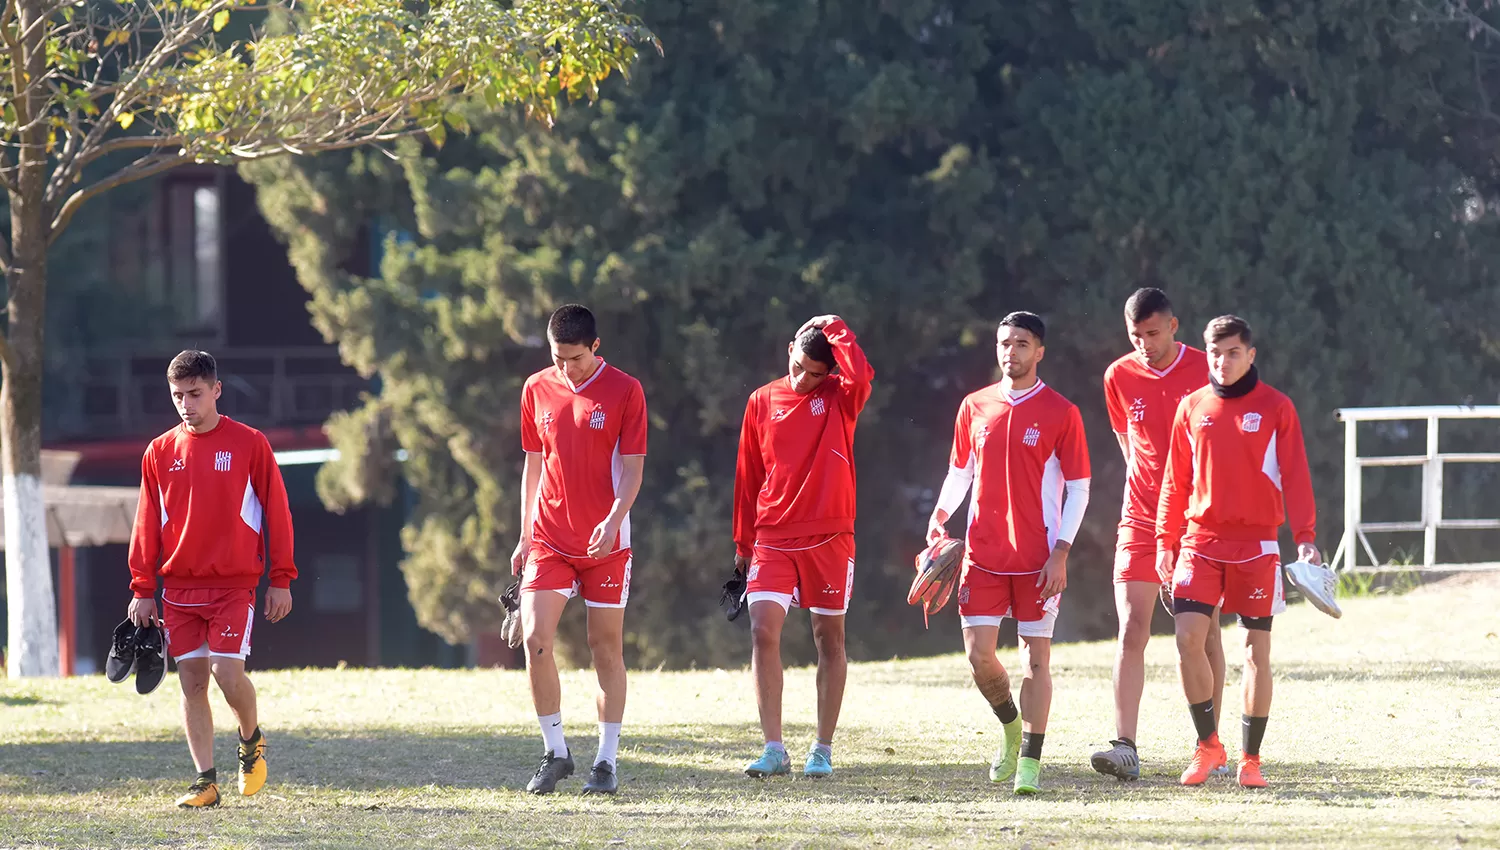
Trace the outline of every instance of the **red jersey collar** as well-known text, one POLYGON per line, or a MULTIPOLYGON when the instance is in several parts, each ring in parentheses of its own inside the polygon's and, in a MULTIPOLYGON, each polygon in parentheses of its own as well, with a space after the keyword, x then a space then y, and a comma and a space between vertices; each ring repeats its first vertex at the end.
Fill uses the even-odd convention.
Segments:
POLYGON ((1046 386, 1044 381, 1038 378, 1037 383, 1032 387, 1017 394, 1013 394, 1005 390, 1002 384, 996 384, 997 393, 1001 399, 1012 406, 1016 406, 1032 398, 1046 386))
POLYGON ((1149 371, 1153 373, 1156 377, 1164 377, 1171 373, 1183 360, 1187 348, 1186 344, 1179 341, 1177 357, 1173 361, 1165 370, 1158 371, 1147 362, 1143 360, 1141 361, 1149 371))
POLYGON ((565 373, 560 370, 556 371, 563 383, 569 387, 575 394, 581 392, 588 387, 600 377, 608 366, 608 364, 602 357, 597 359, 599 360, 599 364, 594 373, 586 380, 582 384, 575 386, 565 373))

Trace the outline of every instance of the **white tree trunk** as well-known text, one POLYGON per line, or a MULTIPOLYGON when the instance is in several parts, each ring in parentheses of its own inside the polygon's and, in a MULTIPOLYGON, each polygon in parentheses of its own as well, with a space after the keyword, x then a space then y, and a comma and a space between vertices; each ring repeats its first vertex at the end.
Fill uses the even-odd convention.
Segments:
POLYGON ((46 532, 42 486, 38 476, 5 474, 4 479, 7 605, 8 621, 7 673, 10 678, 58 675, 60 669, 54 594, 46 532))

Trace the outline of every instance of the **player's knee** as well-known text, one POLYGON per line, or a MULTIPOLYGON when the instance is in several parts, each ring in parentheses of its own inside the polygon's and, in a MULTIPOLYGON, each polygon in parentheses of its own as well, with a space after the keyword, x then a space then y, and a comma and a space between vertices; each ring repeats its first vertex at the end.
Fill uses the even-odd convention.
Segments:
POLYGON ((602 634, 591 631, 588 636, 588 645, 596 664, 601 660, 610 661, 622 655, 622 640, 620 635, 613 632, 602 634))
POLYGON ((1119 637, 1120 647, 1126 651, 1133 653, 1139 653, 1144 652, 1150 638, 1150 626, 1149 621, 1142 623, 1129 619, 1122 622, 1119 637))
POLYGON ((1003 674, 1003 668, 994 650, 978 646, 969 646, 967 650, 967 657, 972 670, 977 677, 982 673, 991 676, 996 675, 996 670, 1003 674))
POLYGON ((779 624, 774 625, 767 620, 752 620, 751 630, 753 643, 756 648, 763 650, 779 650, 780 633, 781 629, 779 624))
POLYGON ((529 658, 535 658, 546 655, 552 655, 554 639, 552 634, 545 634, 535 631, 528 631, 524 637, 524 645, 529 658))
POLYGON ((845 634, 841 623, 832 623, 825 621, 815 622, 813 629, 813 636, 815 644, 820 655, 828 655, 843 654, 845 645, 845 634))

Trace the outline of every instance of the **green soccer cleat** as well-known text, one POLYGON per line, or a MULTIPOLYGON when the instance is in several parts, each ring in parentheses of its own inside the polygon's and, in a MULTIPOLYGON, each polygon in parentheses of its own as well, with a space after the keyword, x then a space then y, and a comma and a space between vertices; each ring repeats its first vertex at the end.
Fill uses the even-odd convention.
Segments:
POLYGON ((1010 780, 1015 773, 1020 751, 1022 736, 1022 719, 1018 717, 1004 726, 1005 741, 996 752, 990 766, 989 777, 992 783, 1002 783, 1010 780))
POLYGON ((833 769, 831 763, 831 754, 821 748, 815 748, 808 753, 804 769, 804 776, 811 778, 824 778, 832 775, 833 769))
POLYGON ((789 757, 784 749, 780 749, 767 745, 761 757, 747 766, 743 772, 748 776, 754 778, 761 778, 778 775, 788 775, 791 769, 789 757))
POLYGON ((1041 763, 1037 758, 1019 758, 1015 775, 1014 792, 1021 795, 1033 795, 1040 792, 1040 781, 1041 763))

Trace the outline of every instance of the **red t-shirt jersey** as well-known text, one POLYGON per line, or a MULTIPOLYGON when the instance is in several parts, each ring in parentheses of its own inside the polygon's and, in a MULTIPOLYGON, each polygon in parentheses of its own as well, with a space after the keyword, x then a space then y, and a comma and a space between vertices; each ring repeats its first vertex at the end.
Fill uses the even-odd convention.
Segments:
POLYGON ((856 481, 853 448, 856 420, 870 396, 874 373, 852 331, 840 320, 823 328, 839 369, 809 394, 799 395, 785 376, 754 391, 747 402, 739 445, 734 495, 733 534, 738 554, 749 559, 756 539, 781 539, 853 532, 856 512, 856 481))
POLYGON ((1109 366, 1104 375, 1104 387, 1108 412, 1114 432, 1124 437, 1128 448, 1126 485, 1122 507, 1121 526, 1136 528, 1154 534, 1163 470, 1168 452, 1172 421, 1181 399, 1210 383, 1205 352, 1179 343, 1178 357, 1165 370, 1157 371, 1135 353, 1122 357, 1109 366))
POLYGON ((1066 481, 1090 478, 1091 473, 1084 427, 1077 407, 1039 380, 1031 389, 1009 397, 998 383, 969 395, 961 405, 956 422, 951 464, 975 472, 967 529, 967 558, 975 567, 994 574, 1020 574, 1040 572, 1058 537, 1066 481))
POLYGON ((1240 398, 1219 398, 1209 386, 1194 392, 1181 402, 1175 415, 1157 519, 1158 551, 1175 551, 1182 540, 1186 522, 1188 535, 1212 540, 1249 543, 1276 540, 1277 530, 1289 515, 1296 543, 1313 543, 1315 536, 1315 504, 1299 418, 1290 398, 1263 382, 1240 398))
MULTIPOLYGON (((533 523, 533 539, 561 554, 577 558, 587 557, 588 539, 613 508, 623 470, 623 457, 647 454, 647 408, 639 381, 601 360, 593 376, 576 387, 556 367, 537 372, 526 381, 521 397, 521 430, 523 451, 541 454, 543 466, 533 523)), ((630 519, 627 513, 611 552, 630 548, 630 519)))
POLYGON ((141 489, 128 557, 134 597, 153 597, 159 572, 166 588, 256 588, 269 558, 270 586, 285 589, 298 574, 293 559, 294 542, 291 517, 284 483, 270 445, 261 432, 221 415, 220 423, 210 432, 195 435, 182 424, 152 441, 143 456, 141 489))

